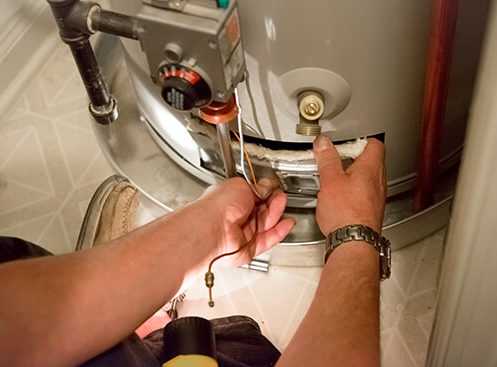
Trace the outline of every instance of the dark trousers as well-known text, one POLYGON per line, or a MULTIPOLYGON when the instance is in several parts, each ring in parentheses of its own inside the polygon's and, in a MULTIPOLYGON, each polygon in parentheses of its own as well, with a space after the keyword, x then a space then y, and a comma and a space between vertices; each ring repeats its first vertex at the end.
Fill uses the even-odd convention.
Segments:
MULTIPOLYGON (((212 320, 216 338, 217 356, 220 367, 267 367, 274 366, 280 356, 279 351, 263 336, 257 323, 248 317, 240 316, 232 316, 225 318, 212 320)), ((151 334, 142 341, 137 335, 133 334, 110 350, 85 363, 84 366, 91 367, 118 366, 123 367, 159 367, 166 362, 163 357, 166 346, 162 342, 162 329, 151 334)), ((52 255, 51 253, 34 244, 15 238, 0 237, 0 263, 52 255)))

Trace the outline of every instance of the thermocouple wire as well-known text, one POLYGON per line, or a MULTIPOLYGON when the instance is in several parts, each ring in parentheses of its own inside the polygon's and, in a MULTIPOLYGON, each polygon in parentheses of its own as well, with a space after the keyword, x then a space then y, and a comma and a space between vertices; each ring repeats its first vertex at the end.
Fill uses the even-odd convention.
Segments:
MULTIPOLYGON (((249 153, 244 148, 244 154, 245 158, 247 161, 249 168, 253 184, 256 185, 257 181, 254 168, 249 153)), ((239 133, 233 132, 239 143, 240 143, 240 138, 238 134, 239 133)))
MULTIPOLYGON (((240 164, 242 173, 244 178, 256 197, 260 200, 263 200, 262 196, 258 192, 256 186, 257 181, 254 168, 252 164, 250 156, 244 147, 243 123, 239 112, 237 118, 237 124, 239 133, 235 135, 239 142, 240 146, 240 164), (250 179, 246 169, 246 162, 247 162, 252 177, 250 179)), ((254 233, 252 238, 235 251, 219 255, 212 260, 209 264, 207 273, 205 275, 205 283, 209 293, 209 299, 208 304, 211 308, 215 306, 213 298, 212 289, 214 286, 215 276, 212 270, 212 268, 215 262, 225 257, 233 256, 247 248, 255 244, 258 232, 258 208, 256 205, 249 219, 249 224, 253 217, 254 223, 254 233)), ((238 105, 238 98, 236 98, 237 102, 238 105)), ((239 110, 240 112, 240 106, 238 106, 239 110)))
MULTIPOLYGON (((263 197, 257 192, 255 177, 255 173, 253 173, 254 177, 254 182, 251 181, 247 172, 245 158, 247 156, 249 162, 251 158, 246 154, 245 147, 243 129, 243 122, 241 116, 241 112, 237 116, 238 135, 237 138, 239 139, 240 147, 240 163, 242 174, 249 186, 252 190, 254 194, 258 199, 263 200, 263 197)), ((235 92, 237 104, 240 112, 240 107, 238 104, 238 97, 236 92, 235 92)), ((251 171, 254 172, 251 162, 250 163, 251 171)))

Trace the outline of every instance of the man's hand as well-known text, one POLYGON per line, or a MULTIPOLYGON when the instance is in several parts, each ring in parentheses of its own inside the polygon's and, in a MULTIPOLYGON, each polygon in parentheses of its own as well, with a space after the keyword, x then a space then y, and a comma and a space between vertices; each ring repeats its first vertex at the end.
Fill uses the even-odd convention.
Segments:
POLYGON ((370 139, 364 152, 345 172, 338 152, 328 138, 324 136, 319 136, 314 143, 314 153, 319 169, 321 189, 318 198, 317 212, 316 214, 317 222, 323 234, 328 235, 337 229, 348 225, 359 224, 366 225, 380 233, 384 214, 386 194, 386 181, 384 161, 384 145, 376 139, 370 139))
POLYGON ((257 186, 258 192, 266 199, 262 201, 257 199, 246 182, 240 178, 235 178, 226 181, 209 189, 200 200, 201 204, 205 205, 206 211, 205 220, 218 221, 218 243, 212 255, 213 257, 235 251, 249 242, 258 230, 253 244, 234 256, 224 258, 221 264, 237 266, 246 264, 256 256, 268 250, 283 240, 295 225, 295 220, 287 218, 282 218, 287 202, 287 195, 278 189, 279 182, 268 178, 262 179, 257 186), (257 221, 254 219, 257 214, 257 221))
MULTIPOLYGON (((277 367, 352 366, 380 366, 379 319, 379 262, 378 253, 371 245, 361 242, 355 242, 338 247, 331 255, 322 273, 320 283, 311 306, 297 332, 278 363, 277 367)), ((347 225, 360 224, 369 226, 377 231, 381 231, 385 201, 384 149, 382 144, 374 139, 370 140, 365 152, 345 171, 338 153, 328 138, 321 136, 315 142, 315 155, 319 167, 321 188, 318 198, 317 221, 323 234, 327 235, 339 228, 347 225)))
POLYGON ((258 202, 249 187, 242 179, 233 179, 214 187, 195 203, 156 220, 108 244, 66 255, 14 262, 0 265, 0 366, 68 366, 79 365, 114 346, 128 336, 179 292, 181 287, 207 271, 208 263, 218 255, 237 250, 251 239, 255 231, 255 221, 251 214, 257 207, 258 229, 255 244, 236 256, 224 258, 224 264, 241 265, 282 240, 295 224, 291 219, 281 219, 288 198, 282 192, 272 192, 273 186, 270 181, 262 181, 258 191, 269 199, 258 202))

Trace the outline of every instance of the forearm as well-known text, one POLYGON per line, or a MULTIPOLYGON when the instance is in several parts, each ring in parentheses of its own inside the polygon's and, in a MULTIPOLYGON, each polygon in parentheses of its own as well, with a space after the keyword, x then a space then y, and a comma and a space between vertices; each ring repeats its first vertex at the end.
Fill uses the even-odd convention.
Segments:
POLYGON ((209 257, 210 241, 215 241, 213 222, 198 220, 205 216, 205 209, 199 204, 195 204, 145 227, 120 240, 83 252, 65 256, 17 262, 0 266, 0 351, 0 355, 12 359, 8 365, 15 365, 16 359, 21 365, 53 366, 76 365, 111 347, 123 339, 171 298, 180 288, 183 282, 194 276, 205 264, 209 257))
POLYGON ((341 246, 332 253, 324 269, 315 298, 307 314, 293 339, 277 365, 281 367, 296 366, 380 366, 379 331, 379 265, 378 254, 370 245, 361 243, 349 243, 341 246))

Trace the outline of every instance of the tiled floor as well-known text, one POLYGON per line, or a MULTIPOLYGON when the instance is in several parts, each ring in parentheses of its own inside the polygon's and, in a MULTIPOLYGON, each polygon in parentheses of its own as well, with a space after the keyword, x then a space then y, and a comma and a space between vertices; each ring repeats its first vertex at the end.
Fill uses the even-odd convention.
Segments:
POLYGON ((0 232, 4 235, 20 236, 45 246, 57 254, 72 251, 86 205, 91 195, 101 181, 112 173, 101 153, 92 133, 88 114, 86 97, 72 60, 65 47, 60 46, 42 67, 10 110, 0 118, 0 232))
MULTIPOLYGON (((0 128, 0 234, 18 236, 39 243, 56 253, 72 251, 88 200, 100 182, 113 173, 101 154, 90 127, 86 99, 68 51, 61 45, 53 54, 9 111, 1 117, 0 128)), ((215 291, 217 306, 212 310, 206 306, 206 291, 201 280, 189 290, 186 301, 179 311, 181 315, 193 314, 214 317, 229 314, 246 314, 256 319, 270 339, 282 349, 287 345, 310 303, 318 283, 320 272, 318 268, 301 269, 273 267, 268 275, 236 269, 216 274, 217 281, 215 291)), ((393 260, 394 271, 392 279, 382 284, 381 309, 383 366, 423 366, 433 317, 438 273, 443 251, 443 233, 439 233, 418 244, 395 253, 393 260)))

